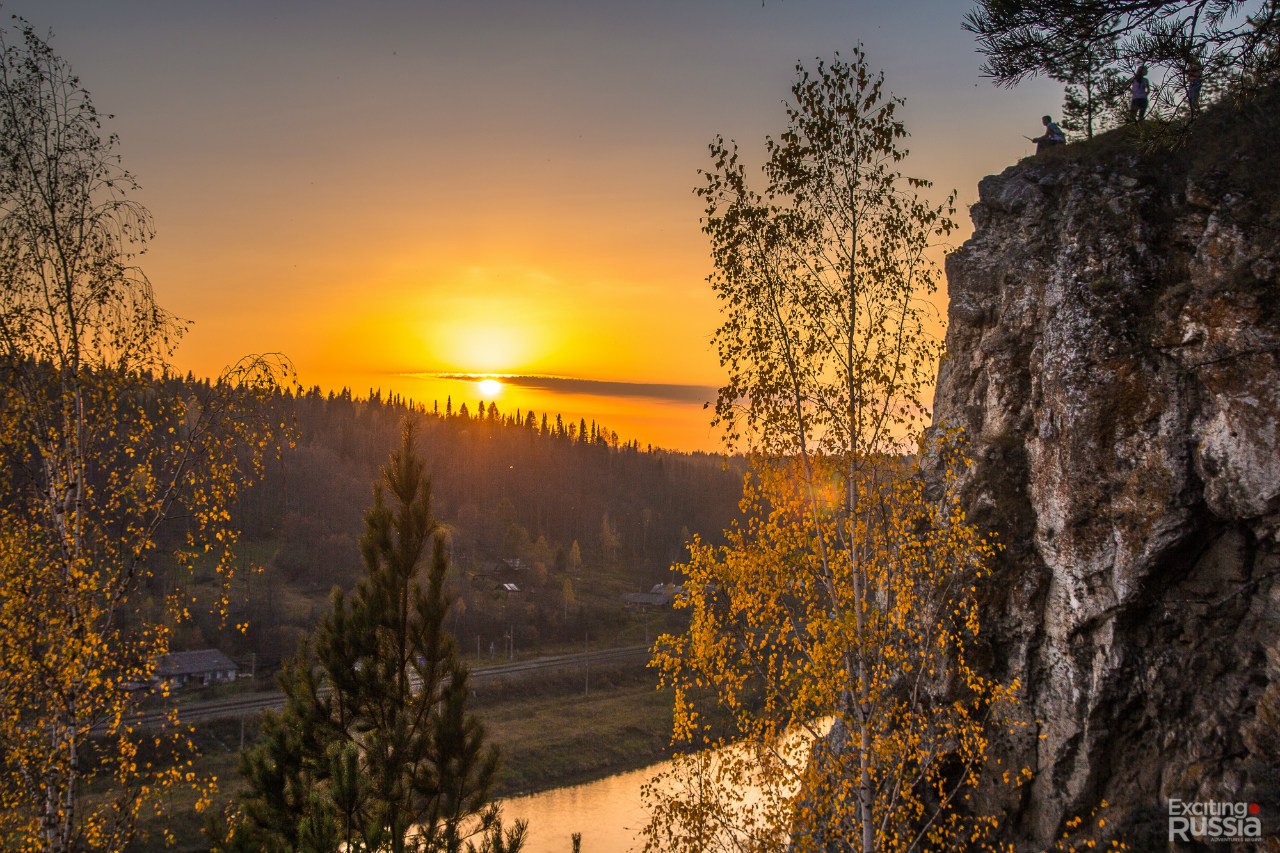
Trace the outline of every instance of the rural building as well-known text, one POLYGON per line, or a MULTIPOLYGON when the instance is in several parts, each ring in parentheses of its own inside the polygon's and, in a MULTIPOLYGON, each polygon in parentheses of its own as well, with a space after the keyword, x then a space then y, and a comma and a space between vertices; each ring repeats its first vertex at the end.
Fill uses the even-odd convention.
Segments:
POLYGON ((201 650, 171 653, 161 657, 158 663, 154 680, 158 683, 166 683, 172 688, 179 688, 191 685, 205 685, 235 681, 238 673, 238 665, 218 649, 201 650))
POLYGON ((658 608, 671 606, 678 594, 682 591, 681 587, 669 584, 655 584, 648 593, 628 593, 621 596, 626 608, 658 608))

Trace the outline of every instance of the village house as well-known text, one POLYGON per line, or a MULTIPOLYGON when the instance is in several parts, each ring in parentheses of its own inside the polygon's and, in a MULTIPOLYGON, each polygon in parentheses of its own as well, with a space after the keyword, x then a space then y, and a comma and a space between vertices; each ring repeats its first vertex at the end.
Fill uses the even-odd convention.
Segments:
POLYGON ((174 689, 192 685, 206 685, 236 681, 238 673, 238 665, 218 649, 201 650, 171 653, 160 657, 153 680, 158 684, 165 684, 174 689))

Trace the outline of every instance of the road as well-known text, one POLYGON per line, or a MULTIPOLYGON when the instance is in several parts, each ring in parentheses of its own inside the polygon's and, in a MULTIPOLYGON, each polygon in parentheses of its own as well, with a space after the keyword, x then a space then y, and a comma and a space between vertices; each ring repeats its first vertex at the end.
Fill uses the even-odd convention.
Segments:
MULTIPOLYGON (((475 668, 470 671, 470 681, 476 685, 504 678, 527 676, 541 671, 582 667, 587 661, 591 665, 603 665, 647 660, 650 653, 648 646, 638 645, 588 652, 545 657, 475 668)), ((263 711, 281 709, 284 704, 284 695, 277 691, 248 694, 177 706, 179 724, 204 720, 243 717, 263 711)), ((152 711, 139 714, 133 718, 133 725, 140 727, 156 727, 166 719, 167 711, 152 711)))

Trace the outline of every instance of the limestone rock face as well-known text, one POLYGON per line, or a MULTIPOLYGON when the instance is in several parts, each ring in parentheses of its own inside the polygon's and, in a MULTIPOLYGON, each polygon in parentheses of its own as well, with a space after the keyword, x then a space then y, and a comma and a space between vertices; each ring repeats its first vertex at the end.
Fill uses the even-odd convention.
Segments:
POLYGON ((1106 161, 1049 157, 1025 162, 981 182, 972 238, 947 260, 951 318, 935 403, 935 422, 965 428, 975 461, 961 485, 971 516, 997 533, 1006 549, 986 594, 985 628, 992 671, 1018 680, 1033 733, 1003 745, 1009 761, 1036 771, 1032 785, 989 806, 1007 809, 1009 838, 1020 849, 1043 849, 1066 820, 1109 800, 1108 818, 1137 850, 1167 849, 1167 800, 1244 800, 1262 804, 1265 834, 1280 833, 1280 231, 1258 200, 1211 172, 1123 154, 1106 161))

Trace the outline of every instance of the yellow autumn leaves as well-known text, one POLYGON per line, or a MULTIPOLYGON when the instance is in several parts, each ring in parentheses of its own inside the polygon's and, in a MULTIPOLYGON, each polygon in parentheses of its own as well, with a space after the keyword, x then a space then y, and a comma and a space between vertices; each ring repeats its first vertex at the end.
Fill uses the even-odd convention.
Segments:
POLYGON ((236 536, 228 509, 277 441, 269 398, 288 373, 279 360, 255 358, 234 365, 216 384, 184 382, 170 375, 166 364, 184 325, 160 308, 136 260, 150 235, 149 213, 127 195, 135 188, 80 81, 40 34, 17 18, 0 31, 0 415, 0 732, 0 847, 13 851, 123 850, 136 835, 139 814, 157 806, 166 787, 196 783, 181 755, 189 745, 180 731, 142 733, 129 725, 138 688, 148 683, 176 625, 189 616, 192 601, 188 581, 198 558, 215 577, 229 579, 236 536))
POLYGON ((667 796, 650 798, 663 825, 651 827, 654 848, 713 849, 718 845, 774 850, 787 839, 798 849, 818 849, 837 840, 860 849, 864 826, 872 825, 874 850, 907 850, 927 838, 930 848, 985 832, 988 822, 960 816, 952 806, 983 778, 987 731, 1013 708, 1012 688, 981 676, 970 663, 971 650, 980 637, 975 581, 987 572, 995 546, 964 518, 952 493, 932 498, 909 460, 885 457, 859 460, 851 484, 855 514, 813 497, 849 474, 843 459, 759 461, 748 479, 742 504, 744 523, 730 530, 724 547, 696 542, 682 571, 690 626, 685 634, 661 639, 654 661, 666 683, 676 687, 676 738, 694 752, 677 762, 677 773, 695 769, 705 780, 708 760, 731 789, 701 786, 696 801, 667 796), (749 801, 728 806, 716 793, 736 798, 745 785, 755 792, 749 801))
POLYGON ((937 205, 919 195, 929 183, 902 175, 900 105, 857 49, 850 58, 798 68, 784 132, 767 142, 764 189, 754 189, 734 143, 716 139, 699 194, 707 204, 703 222, 715 268, 709 280, 721 301, 723 321, 715 340, 729 380, 718 396, 717 417, 729 444, 752 454, 738 525, 727 531, 725 546, 694 541, 688 562, 679 566, 690 625, 682 635, 662 637, 652 663, 676 691, 675 739, 690 751, 646 790, 652 818, 645 834, 650 850, 825 850, 896 851, 957 848, 989 837, 992 821, 957 807, 985 776, 987 737, 1007 722, 1014 687, 984 677, 972 663, 980 638, 976 581, 988 571, 995 545, 967 520, 954 492, 963 463, 961 438, 942 434, 920 446, 929 415, 924 404, 940 350, 928 305, 940 277, 929 251, 952 230, 954 193, 937 205), (926 484, 915 464, 919 452, 929 453, 940 475, 926 484))

